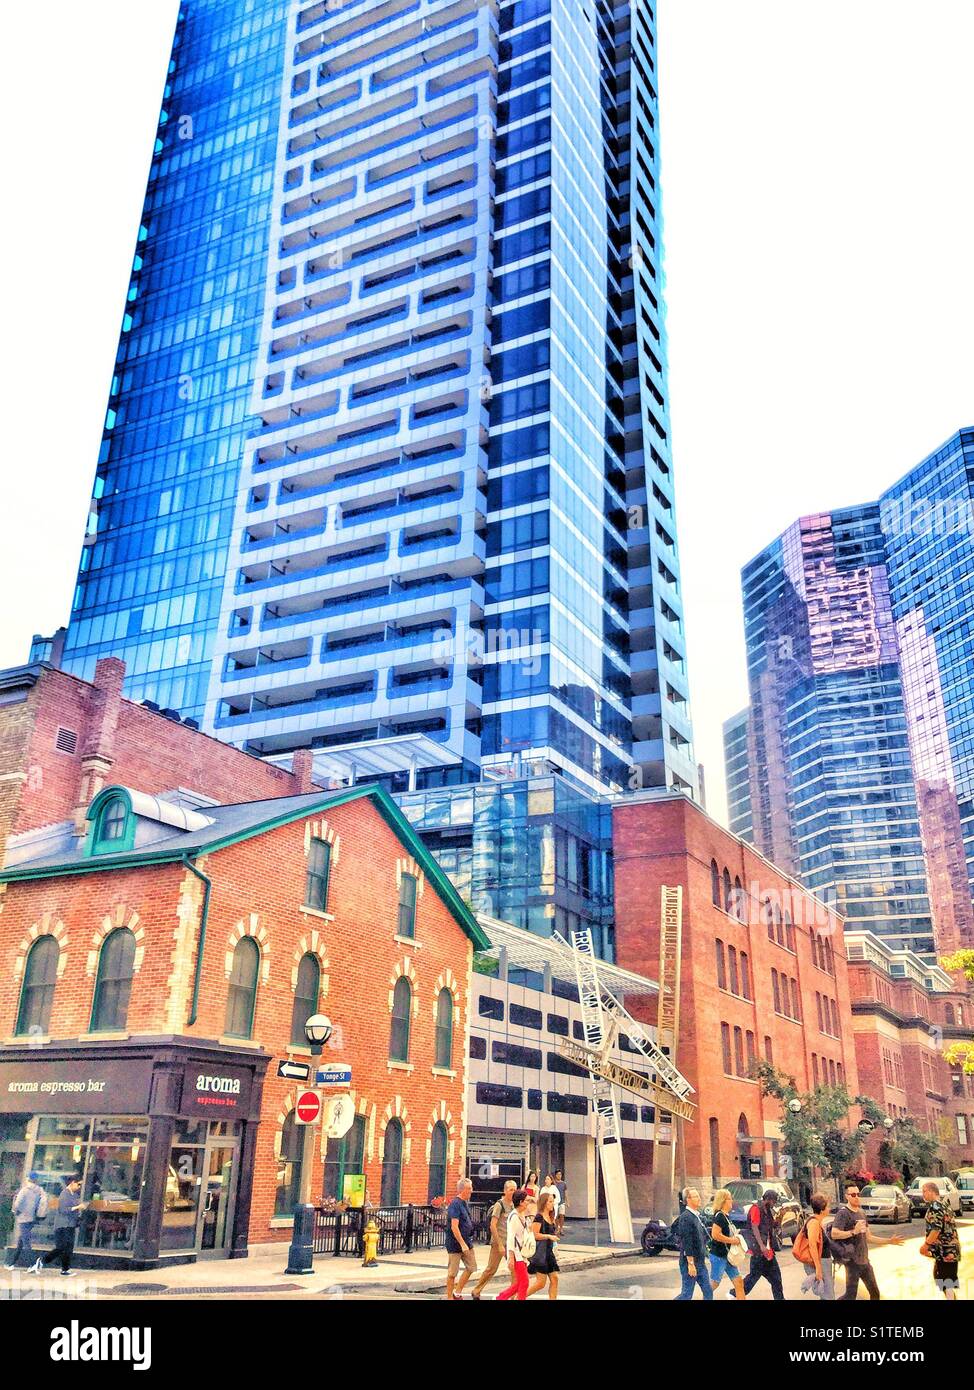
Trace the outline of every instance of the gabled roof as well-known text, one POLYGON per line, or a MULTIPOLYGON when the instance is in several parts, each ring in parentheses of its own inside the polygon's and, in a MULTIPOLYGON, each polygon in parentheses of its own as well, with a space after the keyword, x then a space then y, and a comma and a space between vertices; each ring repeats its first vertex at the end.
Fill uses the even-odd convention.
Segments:
MULTIPOLYGON (((206 826, 182 830, 175 828, 146 845, 119 852, 90 855, 82 844, 0 870, 0 882, 13 882, 110 871, 117 868, 149 867, 212 853, 302 819, 359 800, 369 800, 423 870, 429 882, 477 949, 489 949, 490 941, 448 877, 388 793, 380 787, 367 786, 225 805, 206 806, 206 826)), ((127 789, 107 787, 98 796, 104 800, 110 793, 127 794, 127 789)))

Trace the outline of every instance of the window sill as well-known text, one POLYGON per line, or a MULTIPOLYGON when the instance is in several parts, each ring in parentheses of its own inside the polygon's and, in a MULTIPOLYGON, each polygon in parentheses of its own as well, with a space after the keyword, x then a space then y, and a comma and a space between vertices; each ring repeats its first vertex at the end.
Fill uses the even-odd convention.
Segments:
POLYGON ((718 982, 718 988, 719 992, 733 999, 751 1004, 755 1001, 749 996, 736 993, 725 986, 721 986, 718 982))
POLYGON ((269 1225, 273 1229, 293 1229, 293 1217, 280 1216, 276 1216, 270 1219, 269 1225))
POLYGON ((413 937, 403 936, 397 933, 393 936, 394 941, 400 944, 413 947, 418 949, 422 947, 422 943, 418 941, 413 937))
POLYGON ((414 1063, 392 1060, 387 1061, 388 1071, 402 1071, 411 1074, 415 1069, 414 1063))
POLYGON ((128 1040, 131 1036, 127 1031, 104 1030, 89 1030, 87 1036, 102 1040, 121 1041, 128 1040))
POLYGON ((301 905, 298 910, 301 914, 329 922, 335 921, 335 915, 330 913, 304 905, 301 905))
POLYGON ((311 1050, 309 1046, 300 1044, 287 1043, 285 1049, 289 1055, 296 1055, 301 1057, 310 1059, 311 1055, 311 1050))
POLYGON ((243 1038, 226 1035, 222 1035, 216 1040, 222 1045, 240 1050, 247 1050, 257 1052, 261 1051, 261 1045, 248 1038, 243 1038))
POLYGON ((52 1039, 50 1034, 38 1034, 27 1032, 29 1033, 15 1033, 3 1039, 4 1045, 22 1045, 26 1043, 36 1045, 42 1045, 50 1043, 52 1039))
POLYGON ((430 1069, 433 1076, 451 1079, 455 1079, 458 1072, 454 1069, 434 1066, 430 1069))

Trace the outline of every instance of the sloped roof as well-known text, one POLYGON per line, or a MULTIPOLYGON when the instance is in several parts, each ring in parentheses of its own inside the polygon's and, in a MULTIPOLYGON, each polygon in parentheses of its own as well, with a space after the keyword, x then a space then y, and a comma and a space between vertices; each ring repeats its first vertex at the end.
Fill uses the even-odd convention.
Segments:
MULTIPOLYGON (((314 814, 355 801, 369 800, 420 866, 433 887, 476 948, 482 950, 491 946, 488 938, 450 880, 387 792, 378 786, 351 787, 335 792, 322 792, 206 807, 206 826, 166 833, 147 845, 116 853, 88 854, 83 844, 0 870, 0 882, 11 882, 109 871, 113 869, 152 866, 210 854, 314 814)), ((99 797, 128 789, 105 787, 99 797)))

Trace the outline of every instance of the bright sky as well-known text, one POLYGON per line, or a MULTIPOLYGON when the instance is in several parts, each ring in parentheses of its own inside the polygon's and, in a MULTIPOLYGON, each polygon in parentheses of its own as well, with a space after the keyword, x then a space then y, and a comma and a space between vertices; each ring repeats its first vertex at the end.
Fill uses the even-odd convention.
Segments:
MULTIPOLYGON (((818 0, 814 6, 768 0, 659 0, 661 114, 674 446, 697 756, 705 763, 710 810, 723 815, 721 722, 747 700, 739 590, 739 567, 797 516, 871 498, 960 426, 974 424, 974 180, 971 176, 974 118, 969 69, 974 46, 974 3, 963 0, 818 0)), ((0 222, 0 262, 5 268, 5 543, 0 549, 0 667, 25 661, 32 632, 50 632, 67 618, 178 0, 53 0, 47 5, 10 7, 0 59, 0 110, 9 215, 0 222), (24 55, 42 55, 45 97, 38 97, 36 64, 24 55)))

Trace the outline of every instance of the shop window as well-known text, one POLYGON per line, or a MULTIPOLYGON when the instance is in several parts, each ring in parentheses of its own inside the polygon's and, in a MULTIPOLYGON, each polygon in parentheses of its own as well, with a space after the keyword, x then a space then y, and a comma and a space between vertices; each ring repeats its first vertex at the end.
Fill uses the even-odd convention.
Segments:
POLYGON ((435 1065, 439 1068, 448 1069, 452 1068, 453 1036, 453 998, 449 989, 443 988, 439 993, 437 1004, 435 1043, 435 1065))
POLYGON ((20 998, 16 1030, 17 1034, 44 1034, 48 1032, 56 984, 59 949, 57 939, 50 935, 43 935, 34 942, 27 956, 20 998))
POLYGON ((382 1168, 380 1203, 382 1207, 396 1207, 400 1204, 403 1149, 403 1127, 399 1118, 393 1117, 389 1122, 385 1131, 382 1168))
POLYGON ((291 1216, 300 1199, 303 1140, 303 1127, 296 1124, 293 1110, 285 1118, 281 1135, 280 1153, 277 1170, 277 1183, 274 1212, 275 1216, 291 1216))
POLYGON ((127 795, 120 793, 107 796, 99 802, 95 811, 88 851, 93 854, 116 853, 133 848, 135 832, 135 821, 127 795))
POLYGON ((363 1174, 366 1132, 366 1117, 360 1114, 355 1116, 351 1129, 342 1139, 328 1139, 325 1152, 323 1184, 323 1196, 341 1200, 344 1195, 344 1181, 346 1176, 363 1174))
POLYGON ((412 992, 408 979, 402 976, 397 980, 394 990, 391 1023, 389 1058, 394 1061, 407 1062, 409 1057, 410 1023, 412 992))
POLYGON ((228 991, 225 1026, 225 1033, 230 1037, 251 1038, 255 1012, 260 955, 256 942, 250 937, 243 937, 235 947, 228 991))
POLYGON ((436 1197, 444 1197, 446 1193, 448 1134, 446 1124, 440 1121, 433 1126, 430 1144, 429 1179, 428 1184, 428 1201, 432 1202, 436 1197))
POLYGON ((318 838, 314 838, 310 841, 305 896, 305 906, 325 913, 327 907, 331 862, 331 844, 318 838))
POLYGON ((412 939, 415 935, 417 887, 417 880, 415 876, 404 872, 401 876, 399 892, 398 919, 397 932, 399 936, 412 939))
POLYGON ((97 973, 90 1028, 90 1032, 121 1031, 125 1030, 133 977, 136 946, 135 935, 127 928, 117 928, 106 937, 101 948, 97 973))
POLYGON ((305 1028, 306 1021, 317 1011, 320 988, 320 980, 321 970, 318 958, 312 953, 306 953, 299 962, 292 1012, 291 1043, 295 1045, 306 1046, 308 1041, 305 1028))

